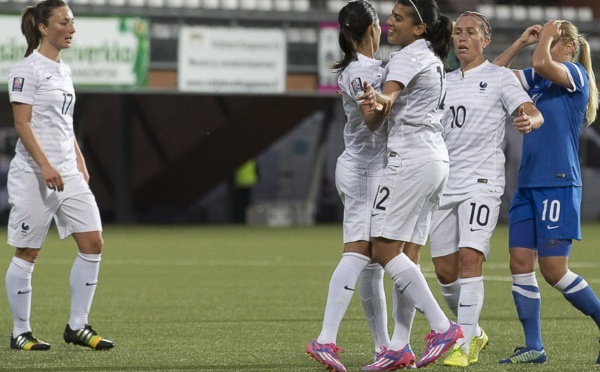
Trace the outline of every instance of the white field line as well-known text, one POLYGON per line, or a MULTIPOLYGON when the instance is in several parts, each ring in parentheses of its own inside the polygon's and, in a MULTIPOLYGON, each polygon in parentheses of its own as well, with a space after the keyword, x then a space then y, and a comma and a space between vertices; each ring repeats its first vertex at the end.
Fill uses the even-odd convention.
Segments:
MULTIPOLYGON (((275 259, 269 260, 200 260, 178 259, 113 259, 107 258, 102 260, 102 265, 117 266, 174 266, 227 267, 321 267, 333 270, 338 262, 329 260, 317 262, 311 261, 285 261, 280 257, 275 257, 275 259)), ((501 270, 506 273, 509 271, 508 263, 484 263, 484 277, 485 281, 503 282, 512 282, 512 278, 510 274, 504 275, 491 275, 485 274, 493 270, 496 271, 501 270)), ((68 259, 63 259, 41 258, 39 263, 42 265, 72 265, 73 261, 68 259)), ((570 262, 568 266, 572 269, 596 269, 599 264, 590 262, 570 262)), ((431 279, 435 279, 434 268, 430 261, 421 265, 421 270, 426 278, 431 279)), ((592 284, 600 284, 600 278, 588 278, 585 280, 592 284)))

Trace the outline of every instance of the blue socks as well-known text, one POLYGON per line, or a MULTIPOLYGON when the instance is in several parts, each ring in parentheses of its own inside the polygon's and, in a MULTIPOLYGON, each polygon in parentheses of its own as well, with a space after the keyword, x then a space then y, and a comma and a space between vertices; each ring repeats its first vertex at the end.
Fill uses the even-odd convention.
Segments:
POLYGON ((541 306, 541 299, 538 284, 535 276, 535 272, 513 275, 512 293, 519 319, 521 321, 525 335, 526 348, 534 349, 539 351, 543 349, 541 334, 540 312, 541 306))
POLYGON ((558 283, 554 286, 557 290, 561 291, 564 297, 576 308, 586 315, 591 317, 600 329, 600 301, 588 284, 585 280, 576 274, 569 270, 558 283))

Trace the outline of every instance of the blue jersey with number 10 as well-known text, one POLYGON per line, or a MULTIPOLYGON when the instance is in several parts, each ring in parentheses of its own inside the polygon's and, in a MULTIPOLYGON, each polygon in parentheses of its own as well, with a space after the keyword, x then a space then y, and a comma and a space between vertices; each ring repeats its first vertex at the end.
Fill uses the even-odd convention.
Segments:
POLYGON ((522 158, 518 178, 520 187, 542 187, 581 186, 581 174, 578 156, 579 140, 579 133, 583 122, 589 96, 588 74, 580 63, 563 63, 570 77, 573 89, 569 89, 549 81, 536 74, 532 68, 521 71, 521 80, 535 105, 544 117, 544 124, 537 130, 524 136, 522 151, 522 158))

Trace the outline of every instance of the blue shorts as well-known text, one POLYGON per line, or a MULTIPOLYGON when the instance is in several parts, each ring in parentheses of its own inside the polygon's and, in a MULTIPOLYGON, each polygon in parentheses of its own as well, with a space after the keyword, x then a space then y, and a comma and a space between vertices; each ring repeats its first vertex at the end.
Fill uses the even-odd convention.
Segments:
POLYGON ((582 187, 569 186, 567 187, 537 188, 518 188, 512 200, 509 212, 509 225, 525 220, 532 219, 535 221, 536 237, 548 239, 572 239, 581 240, 581 209, 582 187))
MULTIPOLYGON (((519 188, 514 195, 509 212, 509 247, 522 247, 535 249, 544 248, 556 248, 563 245, 560 241, 581 240, 581 187, 571 186, 567 187, 537 188, 519 188)), ((566 251, 552 255, 567 255, 570 248, 570 242, 566 251)), ((540 256, 546 256, 545 252, 540 252, 540 256)))

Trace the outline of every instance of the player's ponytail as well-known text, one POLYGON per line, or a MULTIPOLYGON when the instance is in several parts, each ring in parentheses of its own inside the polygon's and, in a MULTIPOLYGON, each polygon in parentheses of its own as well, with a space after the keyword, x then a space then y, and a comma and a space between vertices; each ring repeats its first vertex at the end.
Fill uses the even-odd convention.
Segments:
POLYGON ((583 36, 579 36, 580 51, 578 58, 578 62, 582 64, 588 74, 590 87, 589 92, 589 97, 585 115, 588 125, 592 124, 596 118, 598 106, 598 89, 596 83, 595 75, 592 66, 592 62, 589 44, 583 36))
POLYGON ((339 35, 339 45, 343 52, 343 58, 333 64, 332 68, 336 70, 341 71, 357 58, 357 50, 360 43, 366 35, 369 27, 378 21, 378 17, 376 12, 372 5, 367 0, 358 0, 349 2, 341 9, 338 15, 338 21, 340 30, 339 35))
POLYGON ((34 17, 35 7, 29 6, 24 9, 22 13, 21 26, 21 30, 26 39, 27 43, 27 47, 25 57, 29 56, 33 51, 33 50, 37 48, 41 41, 40 34, 35 25, 34 17))
POLYGON ((48 25, 48 21, 51 16, 54 9, 67 6, 66 2, 62 0, 46 0, 39 3, 35 6, 29 6, 23 9, 21 23, 21 30, 27 41, 27 48, 25 53, 25 57, 29 56, 36 48, 38 48, 41 42, 42 36, 38 28, 39 24, 48 25))
POLYGON ((449 54, 450 46, 450 42, 452 34, 452 26, 453 28, 452 20, 448 17, 444 15, 440 15, 437 22, 434 26, 428 26, 425 39, 431 42, 431 46, 434 52, 441 60, 445 60, 449 54))
POLYGON ((594 122, 596 118, 598 106, 598 91, 594 72, 592 66, 591 54, 589 45, 584 36, 579 33, 577 27, 570 22, 563 20, 559 20, 560 24, 560 28, 562 33, 561 37, 568 41, 572 42, 574 47, 573 49, 572 60, 581 64, 587 72, 590 86, 588 103, 586 109, 585 118, 588 124, 588 125, 594 122))

